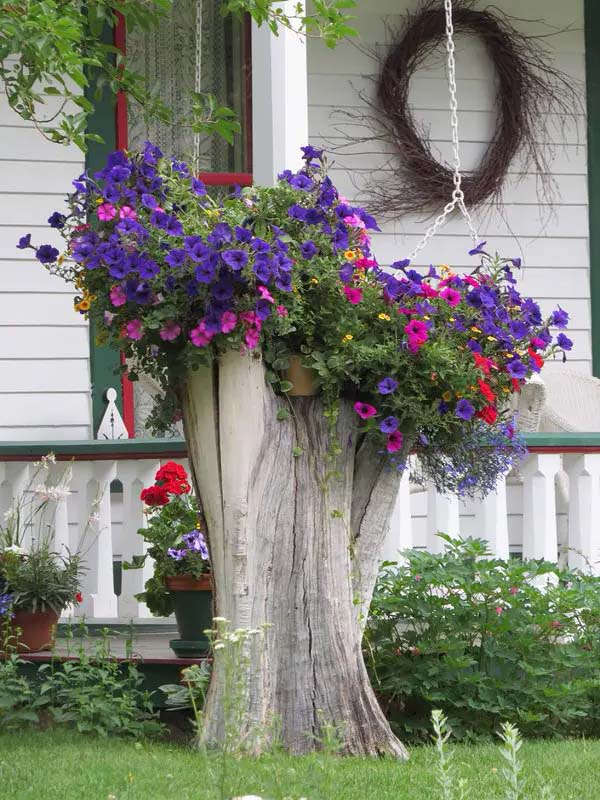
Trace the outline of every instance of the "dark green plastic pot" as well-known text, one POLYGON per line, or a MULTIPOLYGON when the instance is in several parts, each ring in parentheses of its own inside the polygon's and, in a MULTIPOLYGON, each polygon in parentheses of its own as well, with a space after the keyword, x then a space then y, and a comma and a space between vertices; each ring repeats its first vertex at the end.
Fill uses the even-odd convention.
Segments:
POLYGON ((212 627, 212 575, 203 575, 196 579, 189 575, 180 575, 166 578, 166 584, 173 600, 179 638, 170 641, 170 647, 179 658, 195 658, 207 655, 210 647, 209 640, 204 631, 212 627))

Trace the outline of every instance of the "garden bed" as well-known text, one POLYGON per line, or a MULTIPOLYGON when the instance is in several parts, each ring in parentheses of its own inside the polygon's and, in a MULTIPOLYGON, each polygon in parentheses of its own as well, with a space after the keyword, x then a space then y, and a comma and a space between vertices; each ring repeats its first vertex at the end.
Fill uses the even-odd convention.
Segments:
MULTIPOLYGON (((294 758, 281 755, 264 757, 258 761, 227 759, 225 775, 221 758, 208 759, 184 747, 89 738, 66 732, 28 732, 0 736, 0 779, 3 797, 9 800, 42 797, 46 800, 158 800, 175 797, 179 800, 219 800, 241 794, 259 794, 272 800, 305 797, 309 800, 376 800, 408 800, 439 796, 435 775, 436 756, 432 747, 414 747, 408 763, 356 758, 340 759, 324 755, 294 758)), ((554 800, 592 800, 597 797, 597 769, 600 762, 600 741, 571 741, 558 742, 527 742, 522 747, 523 777, 529 789, 526 797, 540 797, 542 786, 551 785, 554 800)), ((503 760, 496 746, 491 745, 455 746, 456 761, 460 774, 468 779, 472 796, 488 800, 505 797, 500 775, 503 760)))

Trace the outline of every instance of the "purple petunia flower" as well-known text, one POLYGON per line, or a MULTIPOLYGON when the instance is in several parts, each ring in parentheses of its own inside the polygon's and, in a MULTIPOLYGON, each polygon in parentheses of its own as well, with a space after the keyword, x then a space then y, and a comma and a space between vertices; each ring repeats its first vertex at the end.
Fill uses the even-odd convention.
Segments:
POLYGON ((127 300, 144 306, 150 302, 152 295, 152 290, 148 283, 132 279, 125 282, 125 289, 127 300))
POLYGON ((309 145, 301 147, 303 154, 303 159, 309 161, 313 159, 321 159, 324 151, 323 149, 318 149, 313 146, 309 145))
POLYGON ((225 280, 221 280, 212 286, 211 291, 211 296, 215 299, 219 301, 227 300, 232 297, 233 293, 233 286, 229 282, 225 280))
POLYGON ((471 420, 475 413, 475 408, 468 400, 464 399, 459 400, 456 406, 455 412, 455 416, 466 421, 471 420))
POLYGON ((48 244, 39 246, 36 251, 36 257, 38 261, 43 264, 50 264, 56 262, 59 255, 59 251, 54 247, 48 244))
POLYGON ((192 178, 192 189, 195 194, 199 196, 206 196, 207 192, 206 186, 203 181, 197 178, 192 178))
POLYGON ((147 258, 141 260, 138 269, 140 276, 145 279, 149 279, 156 276, 160 272, 159 267, 157 263, 151 259, 147 258))
POLYGON ((240 226, 235 226, 235 233, 237 241, 241 243, 247 243, 251 240, 252 236, 252 232, 247 228, 240 226))
POLYGON ((278 276, 275 280, 275 285, 278 290, 287 292, 292 290, 292 279, 290 273, 283 273, 278 276))
POLYGON ((353 276, 354 272, 354 267, 352 263, 348 262, 341 267, 338 273, 340 280, 344 283, 349 283, 353 276))
POLYGON ((216 265, 208 261, 199 264, 195 271, 195 276, 197 282, 204 283, 210 283, 214 280, 216 273, 216 265))
POLYGON ((477 244, 476 247, 468 251, 469 256, 482 255, 487 255, 483 249, 487 243, 487 241, 482 241, 477 244))
POLYGON ((257 253, 267 253, 270 251, 270 247, 269 243, 262 239, 258 238, 254 238, 252 241, 252 249, 257 253))
POLYGON ((572 340, 562 333, 560 333, 557 338, 557 343, 560 348, 565 351, 570 351, 573 346, 572 340))
POLYGON ((378 392, 383 395, 391 394, 397 389, 398 385, 397 381, 390 377, 386 377, 378 383, 378 392))
POLYGON ((187 256, 185 249, 179 248, 175 248, 170 251, 165 257, 165 262, 170 266, 174 268, 180 267, 185 263, 187 256))
POLYGON ((267 283, 270 279, 272 275, 272 271, 270 267, 270 262, 267 260, 257 260, 253 267, 253 272, 259 279, 263 283, 267 283))
POLYGON ((183 236, 183 232, 184 233, 182 224, 178 218, 174 216, 166 215, 167 219, 165 224, 164 229, 166 233, 172 236, 183 236))
POLYGON ((523 379, 527 375, 528 369, 524 363, 518 359, 514 359, 506 364, 507 371, 511 378, 519 379, 523 379))
POLYGON ((16 244, 17 249, 23 250, 29 248, 34 248, 31 244, 31 234, 27 234, 19 239, 17 246, 16 244))
POLYGON ((569 322, 569 314, 559 306, 552 314, 552 325, 557 328, 562 329, 566 328, 569 322))
POLYGON ((411 264, 410 259, 405 259, 398 261, 391 264, 391 268, 401 270, 403 270, 411 264))
POLYGON ((218 223, 214 228, 207 238, 208 242, 216 247, 219 247, 232 241, 232 232, 230 226, 226 223, 218 223))
POLYGON ((289 181, 290 184, 293 188, 304 191, 311 191, 314 187, 314 181, 310 177, 303 173, 299 173, 291 178, 289 181))
POLYGON ((155 210, 159 204, 157 200, 153 195, 148 193, 144 193, 141 198, 141 202, 144 207, 150 210, 155 210))
POLYGON ((248 262, 248 254, 243 250, 233 249, 235 250, 230 250, 224 251, 221 255, 222 260, 234 271, 240 271, 248 262))
POLYGON ((302 221, 305 219, 306 213, 306 209, 297 204, 294 204, 288 208, 288 215, 290 218, 302 221))
POLYGON ((382 421, 379 426, 382 432, 388 434, 395 432, 398 428, 399 423, 397 418, 393 416, 389 416, 382 421))
POLYGON ((303 242, 300 249, 302 255, 304 259, 308 260, 312 259, 314 255, 318 252, 318 249, 312 240, 308 240, 303 242))
POLYGON ((50 227, 57 229, 61 229, 65 226, 66 219, 65 215, 57 211, 56 211, 47 220, 50 227))

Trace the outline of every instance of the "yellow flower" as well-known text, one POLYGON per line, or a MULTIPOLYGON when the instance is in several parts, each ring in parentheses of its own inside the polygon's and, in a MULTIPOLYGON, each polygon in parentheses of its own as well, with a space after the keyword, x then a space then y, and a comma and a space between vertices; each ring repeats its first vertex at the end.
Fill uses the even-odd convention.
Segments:
POLYGON ((313 284, 318 284, 319 282, 317 278, 316 277, 312 277, 310 282, 313 284))
POLYGON ((84 299, 79 302, 74 304, 75 310, 81 313, 86 313, 88 310, 89 312, 90 304, 89 300, 84 299))
POLYGON ((447 391, 442 394, 442 399, 446 402, 450 402, 452 398, 452 393, 449 391, 447 391))
POLYGON ((472 326, 471 329, 471 331, 478 333, 482 332, 480 330, 480 329, 475 326, 472 326))
POLYGON ((347 334, 343 337, 342 342, 347 342, 352 340, 353 339, 353 335, 351 334, 347 334))
POLYGON ((64 263, 64 258, 65 258, 63 254, 62 254, 58 256, 57 262, 60 266, 61 265, 64 263))
POLYGON ((391 319, 389 314, 384 313, 380 313, 379 312, 378 317, 381 320, 388 321, 391 319))
POLYGON ((502 390, 503 393, 505 393, 509 394, 512 391, 507 387, 503 387, 502 390))
POLYGON ((450 322, 454 322, 455 320, 455 318, 454 317, 450 317, 449 320, 450 322))
POLYGON ((462 393, 456 393, 456 397, 457 399, 461 399, 463 397, 462 393))
POLYGON ((349 249, 344 252, 344 257, 348 260, 353 260, 356 258, 356 254, 354 250, 349 249))
POLYGON ((489 335, 487 338, 488 341, 496 341, 496 337, 489 335))
POLYGON ((209 218, 218 218, 221 212, 217 209, 206 209, 206 213, 209 218))

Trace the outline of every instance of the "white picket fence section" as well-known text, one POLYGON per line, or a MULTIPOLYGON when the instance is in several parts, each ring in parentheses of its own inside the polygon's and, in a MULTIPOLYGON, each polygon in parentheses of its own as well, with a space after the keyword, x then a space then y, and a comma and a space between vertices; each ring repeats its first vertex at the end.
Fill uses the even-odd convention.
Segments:
MULTIPOLYGON (((526 558, 545 558, 600 574, 600 452, 583 453, 531 452, 517 475, 512 474, 500 482, 496 491, 481 501, 460 501, 456 498, 439 495, 432 487, 421 489, 410 483, 408 473, 402 480, 396 511, 382 557, 393 560, 398 558, 398 551, 413 547, 439 552, 444 546, 437 532, 487 539, 491 552, 502 558, 521 555, 526 558)), ((74 613, 92 620, 121 621, 142 621, 151 617, 147 608, 134 597, 142 588, 153 567, 148 561, 144 570, 122 571, 118 596, 115 589, 122 562, 144 552, 143 537, 136 532, 145 525, 144 509, 139 497, 142 488, 152 483, 162 459, 131 456, 124 458, 122 452, 118 459, 79 456, 71 463, 70 495, 49 501, 44 523, 55 525, 55 546, 59 549, 83 547, 87 569, 83 581, 83 601, 74 613), (88 526, 91 509, 95 514, 88 526)), ((0 461, 0 514, 5 514, 30 484, 34 468, 32 461, 0 461)), ((40 536, 34 525, 27 536, 40 536)), ((67 463, 62 460, 56 468, 64 469, 67 463)))

